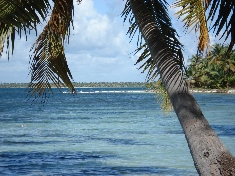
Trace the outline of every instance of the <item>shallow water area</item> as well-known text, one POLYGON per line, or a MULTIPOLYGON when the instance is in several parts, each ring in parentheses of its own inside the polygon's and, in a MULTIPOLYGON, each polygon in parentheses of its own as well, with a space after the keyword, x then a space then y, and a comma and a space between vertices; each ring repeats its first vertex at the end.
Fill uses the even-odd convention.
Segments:
MULTIPOLYGON (((73 95, 64 90, 61 93, 54 89, 54 97, 49 98, 48 102, 44 104, 27 102, 25 89, 0 89, 0 175, 163 175, 174 176, 183 175, 192 176, 197 175, 184 135, 176 116, 173 112, 166 115, 161 111, 152 93, 146 93, 144 89, 130 88, 77 88, 78 94, 73 95)), ((234 156, 235 154, 235 122, 234 118, 235 110, 235 95, 217 94, 194 94, 204 112, 204 114, 221 139, 229 149, 234 156)))

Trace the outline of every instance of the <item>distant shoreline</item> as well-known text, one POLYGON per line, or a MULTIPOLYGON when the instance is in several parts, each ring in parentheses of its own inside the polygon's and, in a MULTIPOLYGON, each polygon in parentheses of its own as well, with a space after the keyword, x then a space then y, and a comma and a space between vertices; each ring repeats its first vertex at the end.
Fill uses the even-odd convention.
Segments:
POLYGON ((235 89, 209 89, 211 90, 207 89, 191 89, 191 92, 196 93, 222 93, 235 94, 235 89))
MULTIPOLYGON (((73 82, 73 86, 76 88, 93 88, 97 87, 101 88, 122 87, 139 87, 146 88, 146 82, 73 82)), ((29 84, 30 83, 0 83, 0 88, 27 88, 29 84)), ((53 83, 51 84, 52 88, 56 88, 56 84, 55 86, 53 83)), ((61 87, 63 87, 62 84, 61 87)))
MULTIPOLYGON (((75 88, 146 88, 146 92, 150 92, 148 93, 155 92, 152 90, 148 90, 146 87, 146 82, 92 82, 88 83, 80 82, 75 82, 73 83, 75 88)), ((235 89, 230 88, 228 89, 205 89, 197 88, 193 88, 189 90, 193 93, 222 93, 235 94, 235 89)), ((29 83, 0 83, 0 88, 27 88, 29 83)), ((56 88, 56 86, 52 84, 52 88, 56 88)), ((67 87, 63 87, 61 88, 65 88, 67 87)))
MULTIPOLYGON (((222 93, 231 94, 235 94, 235 89, 227 89, 229 90, 221 89, 191 89, 189 90, 193 93, 222 93)), ((145 90, 149 92, 155 92, 152 90, 145 90)))

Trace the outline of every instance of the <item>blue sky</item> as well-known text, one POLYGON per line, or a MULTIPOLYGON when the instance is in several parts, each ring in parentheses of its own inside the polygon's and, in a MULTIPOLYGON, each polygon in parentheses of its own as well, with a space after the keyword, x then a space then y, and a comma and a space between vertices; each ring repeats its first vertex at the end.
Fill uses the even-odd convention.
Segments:
MULTIPOLYGON (((129 43, 130 40, 126 34, 128 27, 128 23, 123 24, 123 20, 120 15, 124 7, 125 2, 121 0, 83 0, 81 4, 77 5, 76 0, 74 0, 75 4, 74 21, 74 30, 71 30, 70 43, 66 44, 65 51, 67 61, 75 82, 144 82, 146 74, 137 69, 141 65, 134 65, 139 55, 134 56, 130 53, 136 49, 136 41, 129 43)), ((0 83, 9 82, 9 83, 20 82, 30 82, 29 69, 29 52, 30 48, 37 38, 34 34, 31 34, 26 42, 25 37, 16 37, 14 54, 10 58, 8 62, 7 56, 4 52, 0 60, 0 83)), ((176 16, 174 14, 177 9, 170 8, 169 12, 172 18, 172 22, 180 36, 180 40, 185 47, 184 51, 185 63, 191 55, 196 53, 197 39, 193 33, 190 34, 183 32, 183 25, 181 22, 176 20, 176 16)), ((41 30, 44 26, 40 26, 41 30)))

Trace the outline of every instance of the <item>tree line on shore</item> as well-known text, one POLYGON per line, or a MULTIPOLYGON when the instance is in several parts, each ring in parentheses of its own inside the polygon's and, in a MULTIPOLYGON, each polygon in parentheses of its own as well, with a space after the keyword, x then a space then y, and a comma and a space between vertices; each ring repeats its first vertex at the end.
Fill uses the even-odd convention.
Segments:
POLYGON ((191 59, 189 59, 190 64, 186 70, 186 74, 185 75, 189 85, 191 88, 214 89, 222 89, 235 88, 235 50, 233 50, 229 53, 227 53, 228 47, 227 45, 216 44, 211 47, 211 51, 209 52, 207 56, 203 57, 203 56, 194 55, 191 59))
MULTIPOLYGON (((146 87, 146 83, 144 82, 73 82, 74 87, 146 87)), ((0 88, 27 88, 29 84, 30 83, 0 83, 0 88)), ((56 85, 52 83, 51 86, 55 88, 56 86, 56 85)))

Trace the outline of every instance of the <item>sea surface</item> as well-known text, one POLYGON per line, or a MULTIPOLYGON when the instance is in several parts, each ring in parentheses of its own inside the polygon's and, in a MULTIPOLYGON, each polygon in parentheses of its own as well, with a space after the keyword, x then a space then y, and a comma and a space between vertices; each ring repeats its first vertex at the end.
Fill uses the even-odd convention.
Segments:
MULTIPOLYGON (((193 176, 197 175, 183 132, 174 112, 165 114, 160 110, 153 93, 146 93, 144 89, 130 88, 77 88, 78 94, 72 95, 65 89, 60 92, 54 89, 54 96, 49 98, 47 102, 43 104, 36 102, 27 101, 27 90, 11 88, 12 89, 0 89, 0 175, 78 175, 122 175, 187 176, 193 176)), ((194 94, 203 111, 204 114, 221 139, 233 155, 235 155, 235 94, 194 94)))

